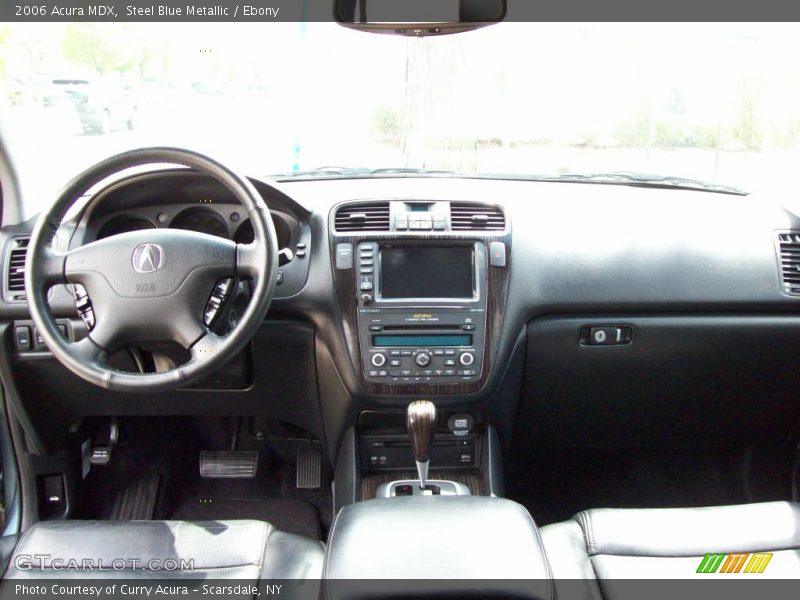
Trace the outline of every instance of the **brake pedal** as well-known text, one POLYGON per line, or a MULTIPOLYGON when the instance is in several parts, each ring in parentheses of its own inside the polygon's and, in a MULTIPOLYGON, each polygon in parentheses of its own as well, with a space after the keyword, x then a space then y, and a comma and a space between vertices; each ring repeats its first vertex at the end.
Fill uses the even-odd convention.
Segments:
POLYGON ((200 475, 204 478, 255 478, 258 465, 258 452, 252 451, 202 451, 200 455, 200 475))
POLYGON ((320 446, 304 445, 300 445, 297 450, 296 485, 297 489, 319 489, 321 485, 322 452, 320 446))

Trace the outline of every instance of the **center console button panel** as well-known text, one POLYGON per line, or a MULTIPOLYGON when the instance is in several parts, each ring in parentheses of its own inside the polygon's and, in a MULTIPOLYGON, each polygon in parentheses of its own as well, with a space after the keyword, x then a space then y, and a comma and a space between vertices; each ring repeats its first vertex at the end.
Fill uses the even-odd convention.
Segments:
POLYGON ((430 240, 411 243, 394 241, 362 240, 355 247, 359 337, 364 374, 368 381, 391 384, 446 383, 477 381, 482 373, 486 323, 487 249, 483 242, 464 240, 454 243, 430 240))
POLYGON ((329 216, 330 245, 336 299, 341 312, 350 363, 341 368, 355 367, 356 375, 351 391, 369 402, 378 397, 432 395, 451 403, 461 395, 477 393, 497 380, 490 375, 497 351, 507 299, 511 242, 510 226, 503 208, 490 202, 448 199, 389 199, 350 200, 334 207, 329 216), (380 353, 387 359, 373 358, 380 353))

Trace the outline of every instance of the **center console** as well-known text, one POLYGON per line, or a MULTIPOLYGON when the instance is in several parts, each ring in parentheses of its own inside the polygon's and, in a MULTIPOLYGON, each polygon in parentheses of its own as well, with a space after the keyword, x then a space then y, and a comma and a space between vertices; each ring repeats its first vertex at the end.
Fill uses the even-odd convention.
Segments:
POLYGON ((335 507, 337 511, 345 505, 374 498, 425 495, 453 496, 458 495, 488 496, 504 494, 502 453, 497 432, 480 409, 467 412, 440 409, 434 402, 417 400, 408 404, 405 411, 362 411, 351 428, 346 431, 336 460, 335 507), (425 412, 430 416, 422 422, 416 418, 425 412))
POLYGON ((523 506, 502 498, 502 487, 496 479, 502 476, 493 428, 467 413, 441 414, 432 400, 419 399, 408 403, 405 414, 405 437, 397 427, 392 433, 363 433, 369 422, 389 424, 386 414, 377 413, 361 422, 362 462, 356 449, 357 437, 352 429, 350 440, 343 443, 336 469, 335 510, 337 514, 330 533, 325 566, 325 598, 351 600, 390 598, 527 598, 533 600, 552 600, 552 584, 548 562, 535 522, 523 506), (476 446, 484 446, 479 467, 443 465, 442 441, 447 448, 454 439, 472 460, 476 446), (387 476, 372 492, 345 502, 343 482, 360 476, 375 480, 375 469, 385 470, 387 476), (417 473, 397 471, 401 461, 405 466, 412 460, 417 473), (380 464, 392 440, 392 464, 380 464), (442 422, 446 421, 449 434, 442 432, 442 422), (365 447, 369 462, 363 461, 365 447))
MULTIPOLYGON (((553 584, 546 555, 536 524, 523 506, 497 496, 503 493, 492 482, 500 464, 493 464, 490 447, 495 443, 491 426, 485 426, 481 436, 471 415, 464 413, 441 415, 431 400, 414 400, 407 405, 405 417, 406 439, 396 429, 391 438, 398 443, 393 453, 399 463, 403 454, 416 465, 416 473, 393 473, 372 493, 342 504, 340 483, 356 476, 346 465, 358 466, 358 454, 352 444, 344 443, 336 471, 335 501, 337 514, 329 535, 325 567, 325 597, 330 600, 352 600, 390 598, 523 598, 533 600, 552 600, 553 584), (489 453, 479 471, 468 476, 486 481, 487 486, 468 486, 460 481, 466 473, 436 462, 444 456, 434 452, 438 442, 451 442, 451 437, 473 450, 477 441, 483 439, 489 453), (442 432, 441 421, 446 418, 450 436, 442 432)), ((370 456, 383 456, 389 440, 377 435, 362 436, 370 456)), ((371 460, 360 468, 397 469, 378 460, 371 460)))
POLYGON ((415 497, 368 500, 345 507, 336 517, 329 540, 326 562, 326 598, 342 600, 361 598, 524 598, 543 600, 552 598, 552 584, 547 559, 536 525, 523 506, 505 499, 471 496, 415 497))
POLYGON ((497 434, 479 403, 493 392, 488 383, 502 369, 494 369, 508 286, 511 237, 505 213, 498 205, 471 201, 389 200, 350 201, 337 206, 330 215, 329 227, 334 284, 349 356, 335 356, 344 370, 350 357, 356 382, 349 390, 362 404, 354 425, 346 432, 337 457, 334 502, 337 516, 330 533, 326 563, 326 599, 432 597, 430 578, 436 580, 436 597, 510 597, 540 599, 551 597, 549 570, 536 525, 523 507, 502 498, 502 468, 497 434))
POLYGON ((348 346, 361 390, 354 390, 374 396, 435 395, 455 397, 480 391, 490 376, 505 307, 510 255, 510 229, 502 208, 487 203, 410 200, 369 201, 340 204, 331 214, 330 227, 334 282, 348 346))

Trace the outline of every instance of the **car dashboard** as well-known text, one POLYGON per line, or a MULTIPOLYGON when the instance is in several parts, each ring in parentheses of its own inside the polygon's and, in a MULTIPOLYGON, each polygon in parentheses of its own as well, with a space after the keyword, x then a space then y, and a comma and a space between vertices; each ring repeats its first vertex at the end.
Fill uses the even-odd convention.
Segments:
MULTIPOLYGON (((799 381, 785 348, 799 327, 792 263, 800 221, 792 211, 765 197, 616 185, 407 176, 399 177, 273 181, 250 179, 271 210, 281 251, 276 290, 267 321, 242 356, 233 357, 217 378, 152 398, 93 389, 64 370, 37 341, 12 269, 33 222, 4 228, 4 301, 0 309, 6 333, 7 366, 21 398, 37 398, 28 411, 32 422, 45 423, 48 407, 64 415, 119 414, 271 414, 324 436, 334 457, 356 415, 401 410, 411 399, 429 397, 446 411, 474 409, 495 417, 503 440, 522 424, 537 423, 537 434, 524 441, 535 447, 618 444, 632 428, 650 428, 649 443, 672 443, 695 439, 723 439, 733 434, 768 436, 794 428, 798 414, 782 404, 783 393, 799 381), (708 388, 707 372, 747 368, 755 362, 784 376, 768 400, 759 385, 708 388), (703 419, 709 408, 726 409, 761 402, 763 427, 747 430, 745 417, 718 421, 703 419), (695 425, 682 431, 664 415, 679 415, 695 425), (730 339, 750 339, 751 346, 728 343, 730 339), (611 413, 630 427, 615 427, 611 413)), ((121 178, 97 190, 59 231, 58 243, 73 247, 130 229, 165 227, 187 228, 247 243, 247 216, 218 183, 186 169, 158 169, 121 178)), ((53 289, 49 305, 72 340, 86 333, 71 290, 53 289)))

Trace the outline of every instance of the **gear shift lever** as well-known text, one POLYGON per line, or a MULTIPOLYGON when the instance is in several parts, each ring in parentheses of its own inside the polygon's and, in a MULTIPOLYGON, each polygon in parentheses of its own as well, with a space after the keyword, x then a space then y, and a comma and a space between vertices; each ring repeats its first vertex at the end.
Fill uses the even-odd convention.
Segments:
POLYGON ((419 480, 408 479, 392 481, 380 484, 376 491, 376 498, 391 498, 397 496, 426 495, 457 496, 470 496, 470 490, 464 483, 448 480, 428 480, 428 474, 430 459, 430 453, 435 431, 437 412, 435 405, 429 400, 417 400, 409 404, 407 408, 407 427, 419 480))
POLYGON ((421 489, 425 490, 430 458, 430 450, 433 437, 437 413, 435 405, 427 400, 417 400, 409 404, 407 410, 407 427, 410 438, 412 450, 420 482, 421 489))

